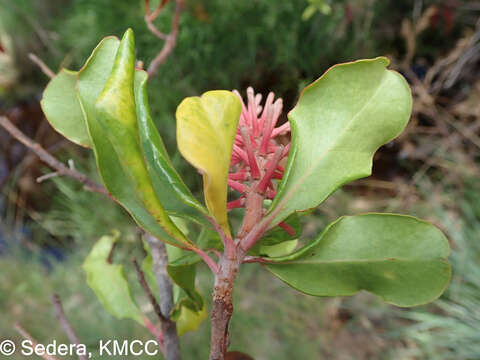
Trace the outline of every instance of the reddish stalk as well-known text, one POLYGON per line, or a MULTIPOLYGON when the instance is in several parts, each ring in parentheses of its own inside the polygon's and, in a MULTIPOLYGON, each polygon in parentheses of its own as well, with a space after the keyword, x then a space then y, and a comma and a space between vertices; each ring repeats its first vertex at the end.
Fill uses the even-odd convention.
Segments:
POLYGON ((234 241, 231 236, 227 235, 223 230, 213 218, 206 216, 207 220, 212 224, 217 232, 220 236, 224 245, 225 250, 225 254, 226 254, 228 258, 233 258, 235 255, 235 245, 234 241))
POLYGON ((216 262, 205 252, 199 248, 195 247, 192 247, 191 250, 198 254, 202 259, 209 267, 214 274, 216 274, 219 272, 219 268, 216 262))
POLYGON ((279 227, 286 231, 290 236, 296 235, 295 234, 295 229, 288 224, 284 222, 280 222, 279 225, 279 227))

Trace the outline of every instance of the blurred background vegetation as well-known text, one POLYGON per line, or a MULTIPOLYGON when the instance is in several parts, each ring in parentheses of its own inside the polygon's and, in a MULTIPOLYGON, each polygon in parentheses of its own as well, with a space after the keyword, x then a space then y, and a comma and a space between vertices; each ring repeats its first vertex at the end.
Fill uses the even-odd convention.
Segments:
MULTIPOLYGON (((480 1, 468 0, 276 0, 188 0, 181 18, 177 48, 148 85, 152 113, 177 168, 193 189, 200 190, 201 180, 175 151, 175 108, 184 97, 199 94, 212 88, 245 90, 248 85, 265 94, 271 90, 283 98, 286 111, 294 105, 300 89, 321 75, 332 64, 361 58, 388 55, 394 68, 406 76, 412 87, 415 105, 411 122, 401 137, 383 147, 375 156, 373 177, 356 181, 337 192, 304 222, 304 237, 315 237, 326 223, 341 215, 370 211, 392 211, 420 216, 436 224, 448 235, 452 246, 453 280, 447 292, 433 304, 409 310, 394 308, 365 293, 351 298, 319 299, 297 293, 255 265, 243 267, 236 289, 236 309, 231 326, 232 348, 254 354, 256 359, 480 359, 480 183, 479 179, 480 111, 480 1)), ((83 341, 94 350, 99 339, 147 339, 150 334, 131 321, 118 321, 105 312, 87 285, 80 265, 96 239, 116 228, 122 232, 122 245, 115 261, 128 263, 130 255, 139 251, 138 232, 126 213, 100 195, 86 192, 73 180, 58 178, 36 184, 35 178, 50 171, 32 154, 0 129, 0 341, 6 338, 20 339, 12 327, 17 321, 42 343, 67 340, 56 322, 49 298, 54 291, 61 295, 67 313, 83 341)), ((44 119, 38 103, 48 79, 27 57, 33 52, 55 71, 63 67, 77 69, 104 35, 121 35, 128 26, 136 32, 137 58, 148 64, 163 46, 145 27, 143 3, 139 0, 0 0, 0 114, 6 114, 17 126, 62 160, 74 159, 75 166, 97 178, 92 154, 57 135, 44 119)), ((209 325, 205 322, 197 332, 182 336, 182 349, 185 359, 207 358, 209 325)), ((199 287, 208 300, 212 280, 206 268, 200 268, 199 287)), ((155 23, 168 33, 173 6, 169 4, 155 23)), ((138 301, 148 310, 148 302, 140 297, 138 301)))

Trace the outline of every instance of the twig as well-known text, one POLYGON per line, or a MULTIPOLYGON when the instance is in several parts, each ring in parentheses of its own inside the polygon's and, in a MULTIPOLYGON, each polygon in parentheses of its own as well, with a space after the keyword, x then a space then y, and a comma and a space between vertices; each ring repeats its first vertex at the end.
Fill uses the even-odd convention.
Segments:
POLYGON ((191 250, 198 254, 201 258, 208 266, 213 273, 216 274, 219 272, 219 268, 217 263, 204 251, 201 249, 197 247, 192 247, 191 250))
MULTIPOLYGON (((60 298, 57 294, 53 294, 51 298, 56 317, 58 321, 62 327, 65 333, 71 342, 72 344, 79 345, 80 343, 79 339, 77 335, 66 316, 60 298)), ((78 354, 79 360, 87 360, 87 356, 78 354)))
POLYGON ((48 173, 37 178, 36 181, 38 183, 42 183, 42 182, 55 177, 59 176, 58 172, 50 172, 52 173, 48 173))
POLYGON ((50 78, 51 78, 55 77, 55 73, 38 57, 34 54, 33 53, 29 53, 28 55, 29 59, 39 67, 44 74, 50 78))
MULTIPOLYGON (((147 71, 149 77, 155 76, 158 70, 159 66, 163 64, 166 60, 176 45, 177 37, 178 37, 179 19, 184 7, 184 0, 176 0, 175 10, 172 22, 171 31, 168 35, 166 35, 164 46, 150 64, 147 71)), ((148 20, 147 25, 154 35, 158 37, 158 35, 150 28, 148 20)), ((147 12, 148 7, 146 7, 147 12)))
POLYGON ((153 263, 153 272, 155 276, 160 296, 160 307, 161 313, 168 321, 161 321, 162 332, 164 337, 164 341, 166 353, 166 360, 180 360, 179 340, 178 337, 176 323, 168 317, 174 306, 173 297, 173 290, 172 283, 167 272, 168 257, 166 252, 166 248, 164 243, 148 233, 145 234, 145 238, 150 247, 153 263))
MULTIPOLYGON (((24 339, 29 340, 32 344, 33 348, 34 347, 39 344, 38 343, 22 326, 17 323, 15 325, 14 323, 14 328, 24 339)), ((45 353, 46 354, 44 354, 40 356, 46 360, 58 360, 57 358, 52 356, 45 353)))
POLYGON ((144 274, 135 258, 132 258, 132 262, 135 268, 139 282, 147 296, 156 314, 161 322, 165 321, 169 321, 169 319, 165 317, 162 313, 159 305, 156 299, 146 281, 145 278, 144 274))
POLYGON ((149 0, 145 0, 144 2, 145 10, 145 21, 149 29, 154 35, 160 39, 165 40, 167 40, 167 35, 159 31, 157 27, 153 24, 153 22, 160 13, 167 1, 163 0, 161 1, 155 11, 151 14, 150 11, 150 7, 149 0))
POLYGON ((4 128, 8 133, 31 150, 44 162, 50 167, 54 169, 59 176, 67 176, 72 178, 83 184, 86 189, 90 191, 99 193, 111 197, 105 188, 92 180, 84 174, 74 169, 68 167, 54 157, 39 144, 31 139, 22 132, 5 116, 0 116, 0 126, 4 128))

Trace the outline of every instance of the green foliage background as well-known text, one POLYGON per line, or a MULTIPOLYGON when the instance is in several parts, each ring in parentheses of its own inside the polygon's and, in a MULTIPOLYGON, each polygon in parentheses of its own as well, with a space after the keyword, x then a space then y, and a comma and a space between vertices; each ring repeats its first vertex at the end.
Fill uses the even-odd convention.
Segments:
MULTIPOLYGON (((305 227, 304 236, 314 238, 325 224, 340 215, 372 210, 402 212, 427 218, 442 228, 453 242, 454 279, 450 291, 435 305, 416 309, 412 312, 398 311, 370 297, 360 296, 344 300, 324 301, 296 293, 258 267, 246 267, 240 275, 236 294, 236 310, 232 323, 232 348, 255 354, 260 359, 403 359, 414 356, 420 359, 480 359, 478 331, 480 320, 478 316, 480 285, 477 280, 480 267, 480 216, 478 210, 479 184, 475 169, 478 165, 478 150, 463 138, 453 151, 440 151, 450 133, 437 138, 411 132, 398 142, 409 143, 427 154, 428 160, 440 163, 422 171, 427 161, 402 157, 403 151, 387 152, 388 173, 395 172, 398 193, 353 187, 335 194, 305 227), (410 184, 409 193, 400 192, 404 183, 410 184)), ((154 118, 177 168, 192 188, 201 189, 201 180, 176 152, 174 111, 182 98, 216 88, 244 90, 250 85, 263 94, 271 90, 282 96, 287 110, 296 102, 298 91, 335 63, 386 54, 398 63, 406 52, 400 29, 403 19, 412 17, 416 1, 331 1, 333 12, 327 16, 318 12, 305 22, 301 15, 310 2, 305 0, 188 0, 186 11, 182 16, 177 48, 149 85, 150 102, 154 118), (355 5, 352 23, 346 24, 346 3, 355 5)), ((66 310, 83 340, 93 348, 99 338, 148 338, 146 331, 132 322, 115 320, 103 310, 86 284, 80 266, 94 241, 115 227, 123 234, 118 254, 116 261, 129 266, 129 254, 142 255, 133 223, 121 209, 100 196, 82 191, 80 186, 65 178, 35 185, 32 207, 22 219, 28 231, 15 229, 18 210, 12 202, 22 176, 22 168, 14 170, 2 187, 0 232, 14 244, 7 255, 0 254, 0 308, 5 313, 0 318, 0 338, 16 337, 11 325, 17 320, 42 342, 64 339, 55 321, 49 302, 50 293, 58 291, 64 300, 66 310), (45 252, 48 247, 59 247, 66 256, 59 262, 45 252)), ((135 31, 138 56, 147 66, 163 45, 147 29, 143 20, 143 7, 141 0, 0 0, 0 32, 9 36, 14 44, 14 63, 19 77, 14 87, 0 94, 0 112, 26 101, 39 99, 47 80, 27 58, 29 52, 35 53, 56 71, 62 65, 77 70, 100 39, 107 35, 121 36, 128 26, 135 31)), ((418 39, 416 58, 430 65, 451 50, 466 28, 474 26, 470 18, 479 15, 459 7, 449 32, 440 18, 438 27, 426 30, 418 39)), ((209 328, 205 322, 198 332, 185 335, 182 349, 186 359, 206 357, 209 328)), ((96 176, 92 160, 74 146, 69 146, 58 154, 63 158, 74 157, 77 167, 96 176)), ((205 267, 200 268, 199 288, 207 300, 212 282, 205 267)), ((168 32, 172 9, 171 3, 156 22, 161 30, 168 32)), ((443 1, 425 0, 422 6, 443 5, 443 1)), ((473 86, 454 89, 467 97, 473 86)))

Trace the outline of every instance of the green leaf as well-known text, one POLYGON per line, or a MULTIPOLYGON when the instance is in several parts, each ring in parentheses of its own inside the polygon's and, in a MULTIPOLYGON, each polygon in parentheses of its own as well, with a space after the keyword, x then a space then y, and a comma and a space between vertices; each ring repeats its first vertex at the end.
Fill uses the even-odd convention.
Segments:
POLYGON ((198 237, 196 240, 196 244, 200 249, 205 250, 215 249, 223 252, 224 247, 222 241, 218 232, 210 228, 206 227, 202 228, 198 237))
POLYGON ((106 261, 113 245, 118 239, 118 234, 114 236, 104 236, 99 239, 90 252, 82 266, 87 275, 87 283, 94 292, 106 310, 119 319, 129 318, 134 320, 143 325, 142 314, 134 300, 128 283, 126 279, 121 265, 110 264, 106 261))
POLYGON ((77 73, 73 71, 62 69, 49 83, 43 93, 43 97, 41 101, 41 107, 47 119, 54 129, 74 143, 91 148, 91 142, 89 137, 85 120, 79 102, 77 98, 75 89, 77 77, 77 73))
POLYGON ((202 298, 195 287, 195 277, 196 275, 195 266, 200 260, 199 256, 193 252, 189 252, 167 245, 167 250, 169 261, 167 268, 168 275, 172 279, 176 286, 174 289, 174 299, 175 307, 172 313, 172 318, 177 319, 183 306, 189 307, 193 311, 198 312, 202 310, 204 303, 202 298))
POLYGON ((205 201, 208 209, 225 233, 230 235, 230 229, 228 223, 226 204, 227 200, 227 186, 228 174, 234 139, 241 110, 241 102, 232 92, 220 90, 206 92, 200 97, 191 97, 184 99, 177 109, 176 115, 177 121, 177 141, 179 149, 184 158, 200 171, 203 176, 205 201))
POLYGON ((150 180, 142 152, 136 122, 136 111, 134 97, 134 62, 133 35, 129 29, 125 34, 121 44, 116 38, 106 38, 99 44, 78 74, 77 90, 82 108, 87 120, 88 128, 93 145, 99 171, 105 186, 112 195, 130 214, 140 226, 163 241, 178 246, 187 246, 191 244, 169 218, 157 198, 150 180))
POLYGON ((373 155, 378 148, 398 136, 407 124, 411 112, 412 102, 410 90, 404 78, 396 72, 387 70, 388 58, 367 59, 334 66, 316 81, 304 89, 296 106, 288 115, 292 130, 292 140, 290 153, 284 176, 280 184, 275 198, 269 210, 270 217, 274 217, 271 227, 277 224, 293 212, 306 210, 317 206, 342 185, 353 180, 371 175, 373 155))
POLYGON ((350 296, 361 290, 366 290, 378 296, 387 302, 400 306, 414 306, 427 303, 436 299, 443 293, 449 283, 451 272, 450 266, 446 260, 449 253, 448 241, 439 229, 428 223, 409 216, 389 214, 367 214, 349 217, 342 217, 328 226, 315 241, 292 254, 281 258, 270 259, 273 263, 265 264, 267 269, 291 286, 307 294, 318 296, 350 296))
POLYGON ((142 148, 145 156, 148 171, 158 198, 169 215, 183 217, 189 219, 205 226, 211 227, 205 216, 209 212, 194 197, 174 168, 171 162, 160 135, 155 126, 151 116, 148 102, 147 89, 148 74, 143 71, 136 71, 135 78, 135 98, 138 121, 138 126, 142 148))
POLYGON ((284 222, 290 226, 294 230, 294 234, 291 235, 278 226, 266 232, 260 240, 256 242, 254 246, 249 251, 249 255, 258 255, 281 256, 276 253, 279 251, 284 252, 282 255, 292 251, 295 247, 292 241, 298 239, 302 233, 302 229, 299 214, 295 213, 286 218, 284 222), (288 242, 288 244, 281 246, 282 242, 288 242), (291 251, 287 250, 291 249, 291 251))
POLYGON ((298 239, 293 240, 289 240, 279 243, 272 245, 260 245, 258 252, 260 256, 272 257, 276 257, 285 256, 293 252, 296 248, 298 244, 298 239))
POLYGON ((303 21, 308 21, 317 11, 318 10, 316 6, 314 5, 308 5, 303 12, 301 17, 303 21))

